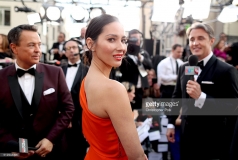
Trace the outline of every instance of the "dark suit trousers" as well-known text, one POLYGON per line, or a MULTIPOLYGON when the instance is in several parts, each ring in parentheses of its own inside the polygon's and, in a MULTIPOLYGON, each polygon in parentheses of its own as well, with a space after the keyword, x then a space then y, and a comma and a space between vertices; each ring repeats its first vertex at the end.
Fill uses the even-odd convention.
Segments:
POLYGON ((74 127, 73 128, 67 129, 66 134, 68 144, 66 154, 65 152, 65 156, 64 154, 65 159, 76 160, 84 160, 85 156, 86 156, 86 152, 89 145, 88 144, 82 133, 82 130, 81 130, 77 127, 78 128, 74 127))
POLYGON ((171 85, 161 85, 160 89, 161 93, 161 98, 172 98, 173 93, 175 88, 175 86, 171 85))
MULTIPOLYGON (((207 125, 202 121, 192 121, 191 123, 191 118, 196 118, 196 116, 193 117, 189 116, 190 119, 182 118, 182 126, 181 141, 181 147, 180 145, 181 153, 181 160, 228 160, 229 158, 229 149, 231 138, 232 136, 230 132, 227 132, 227 130, 230 130, 230 126, 223 126, 219 123, 213 125, 207 125), (214 129, 214 132, 207 131, 211 128, 218 128, 218 126, 220 126, 220 130, 218 131, 214 129), (199 135, 195 133, 197 130, 197 128, 200 128, 201 130, 199 135)), ((205 119, 206 117, 205 116, 200 118, 201 119, 205 119)), ((204 121, 207 122, 208 120, 204 121)))

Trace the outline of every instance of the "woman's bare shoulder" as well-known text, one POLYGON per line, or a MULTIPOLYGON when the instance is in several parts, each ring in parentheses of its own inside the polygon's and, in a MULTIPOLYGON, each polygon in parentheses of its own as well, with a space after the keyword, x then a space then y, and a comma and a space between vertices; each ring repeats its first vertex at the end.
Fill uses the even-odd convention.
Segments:
POLYGON ((124 86, 119 82, 114 80, 109 79, 107 80, 106 80, 104 84, 103 91, 108 92, 111 94, 116 93, 114 94, 125 93, 126 90, 124 86))
POLYGON ((115 80, 104 78, 99 78, 96 80, 86 79, 85 84, 86 82, 85 87, 88 88, 91 92, 93 89, 94 93, 98 92, 102 95, 106 95, 110 94, 112 95, 113 93, 117 94, 121 93, 125 93, 126 91, 125 87, 119 82, 115 80))

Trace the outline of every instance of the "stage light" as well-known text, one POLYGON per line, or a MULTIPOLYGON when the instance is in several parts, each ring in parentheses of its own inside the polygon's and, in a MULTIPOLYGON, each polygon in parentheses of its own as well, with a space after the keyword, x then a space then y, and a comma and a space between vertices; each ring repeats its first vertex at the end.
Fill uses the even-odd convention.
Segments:
POLYGON ((64 19, 70 16, 70 9, 68 8, 64 8, 61 13, 61 17, 64 19))
POLYGON ((71 10, 71 12, 72 18, 76 20, 77 21, 78 21, 82 20, 85 16, 85 9, 84 9, 80 6, 73 6, 71 10))
POLYGON ((229 5, 229 6, 224 7, 222 11, 218 17, 217 20, 223 23, 237 22, 235 21, 237 21, 238 11, 238 7, 233 5, 229 5))
POLYGON ((84 10, 84 14, 85 16, 83 20, 85 22, 87 22, 89 19, 89 14, 88 10, 84 10))
POLYGON ((236 6, 238 6, 238 0, 233 0, 232 4, 236 6))
POLYGON ((100 6, 99 8, 90 8, 91 12, 90 10, 90 18, 92 19, 103 14, 105 14, 104 8, 103 10, 100 6))
POLYGON ((202 20, 208 18, 210 10, 211 0, 183 0, 186 2, 183 5, 184 9, 183 16, 181 17, 185 18, 189 16, 192 16, 193 20, 194 19, 202 20), (202 13, 201 11, 202 9, 202 13))
POLYGON ((49 20, 53 21, 57 21, 60 17, 61 16, 60 9, 57 7, 49 6, 51 7, 48 7, 46 11, 46 15, 49 19, 49 20))
POLYGON ((37 23, 41 22, 41 18, 39 14, 40 13, 35 13, 31 14, 29 14, 27 15, 28 23, 31 25, 35 25, 33 24, 37 23))
POLYGON ((153 10, 153 14, 151 19, 152 21, 165 22, 175 22, 175 16, 179 8, 179 4, 177 0, 154 0, 153 10))
POLYGON ((40 7, 40 14, 42 18, 45 16, 45 8, 44 7, 40 7))

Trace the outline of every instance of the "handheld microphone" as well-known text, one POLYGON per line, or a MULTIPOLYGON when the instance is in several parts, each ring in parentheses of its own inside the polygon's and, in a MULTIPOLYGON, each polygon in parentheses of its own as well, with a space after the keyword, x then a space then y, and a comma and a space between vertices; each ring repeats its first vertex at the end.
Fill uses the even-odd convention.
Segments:
POLYGON ((198 57, 194 55, 190 55, 192 56, 189 56, 188 60, 189 64, 189 66, 185 66, 185 75, 189 75, 190 76, 190 80, 194 80, 194 75, 198 75, 199 69, 199 67, 197 67, 198 61, 198 57))
POLYGON ((34 150, 34 151, 38 149, 39 148, 32 147, 28 147, 28 143, 27 139, 19 138, 19 142, 13 141, 9 141, 7 144, 7 150, 10 152, 26 153, 28 153, 28 150, 34 150))

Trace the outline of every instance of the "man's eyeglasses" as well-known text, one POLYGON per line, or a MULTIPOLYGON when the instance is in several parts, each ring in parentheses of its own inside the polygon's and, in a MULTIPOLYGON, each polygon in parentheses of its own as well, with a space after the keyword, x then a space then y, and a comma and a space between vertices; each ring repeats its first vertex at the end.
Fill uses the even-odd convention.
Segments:
POLYGON ((64 48, 68 51, 72 49, 71 48, 74 50, 78 48, 78 46, 71 46, 73 47, 68 47, 64 48))

